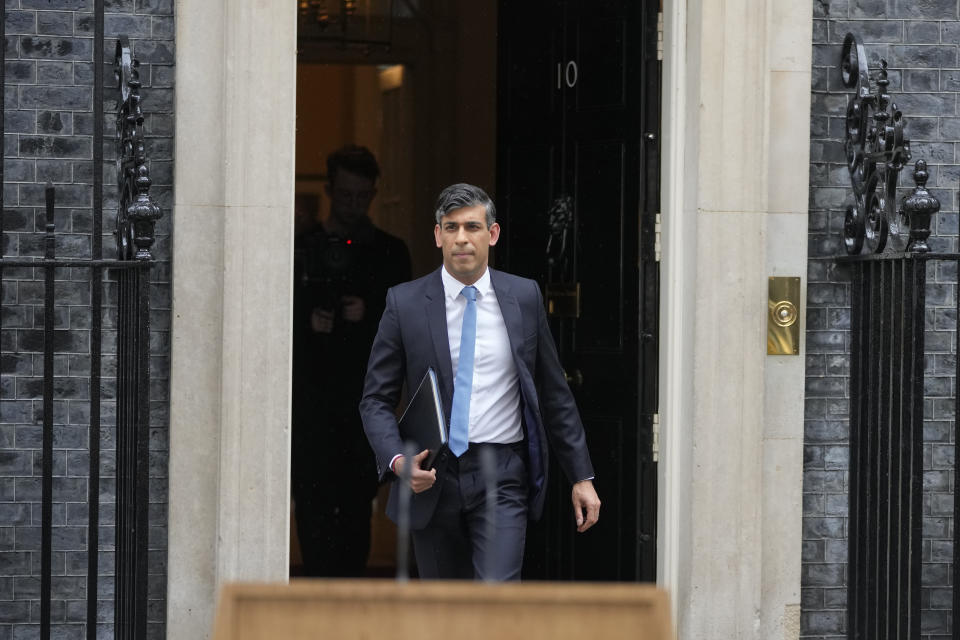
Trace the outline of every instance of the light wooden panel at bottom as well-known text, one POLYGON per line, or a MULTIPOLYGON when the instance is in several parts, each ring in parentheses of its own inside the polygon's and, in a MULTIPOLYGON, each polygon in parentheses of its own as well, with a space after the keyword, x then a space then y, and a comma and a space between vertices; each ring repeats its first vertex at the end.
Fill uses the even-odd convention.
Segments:
POLYGON ((496 584, 446 581, 414 581, 404 584, 383 580, 301 580, 283 584, 227 584, 220 593, 214 640, 370 639, 467 640, 530 640, 597 639, 668 640, 672 637, 667 594, 651 585, 546 583, 496 584))

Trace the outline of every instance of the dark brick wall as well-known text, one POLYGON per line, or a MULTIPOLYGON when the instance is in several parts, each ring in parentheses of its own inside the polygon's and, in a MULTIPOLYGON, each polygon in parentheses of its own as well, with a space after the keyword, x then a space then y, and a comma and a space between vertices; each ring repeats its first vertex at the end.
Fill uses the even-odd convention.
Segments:
MULTIPOLYGON (((44 223, 43 186, 49 180, 57 187, 57 255, 85 257, 91 256, 92 204, 93 0, 7 0, 4 166, 4 256, 32 256, 41 252, 44 223)), ((153 195, 164 211, 154 252, 160 261, 153 274, 151 351, 152 399, 150 518, 150 638, 165 636, 167 450, 170 302, 170 234, 172 213, 174 16, 172 0, 106 0, 106 80, 104 252, 112 256, 116 180, 113 164, 114 105, 112 59, 117 34, 128 34, 141 67, 153 195)), ((0 639, 38 637, 40 552, 40 473, 43 294, 41 270, 9 269, 3 273, 0 402, 0 639)), ((53 604, 54 638, 82 638, 85 632, 90 336, 90 270, 74 269, 58 273, 56 322, 59 352, 55 359, 57 395, 54 412, 53 604)), ((102 422, 100 574, 98 636, 113 637, 113 607, 115 464, 115 306, 104 309, 103 411, 102 422)), ((112 283, 106 283, 107 305, 116 298, 112 283)))
MULTIPOLYGON (((957 0, 813 0, 813 45, 806 387, 801 638, 842 639, 846 631, 846 577, 848 481, 849 274, 832 259, 843 252, 840 233, 847 199, 852 194, 843 154, 844 116, 849 92, 840 82, 838 67, 842 39, 851 30, 864 40, 872 69, 878 69, 880 57, 890 63, 890 92, 905 115, 914 158, 925 158, 930 164, 930 188, 941 201, 941 211, 935 219, 931 244, 935 251, 957 251, 957 191, 960 168, 956 153, 960 134, 958 41, 960 34, 957 0)), ((926 354, 927 387, 924 408, 924 501, 922 627, 924 638, 948 638, 952 540, 953 399, 956 344, 955 337, 956 265, 931 266, 928 272, 926 354)), ((900 186, 913 185, 909 170, 903 170, 900 186)))

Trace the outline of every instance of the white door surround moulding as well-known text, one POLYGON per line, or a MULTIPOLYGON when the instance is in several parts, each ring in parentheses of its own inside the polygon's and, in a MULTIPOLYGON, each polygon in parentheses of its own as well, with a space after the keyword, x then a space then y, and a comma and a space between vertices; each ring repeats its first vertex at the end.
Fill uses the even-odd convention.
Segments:
MULTIPOLYGON (((295 77, 296 3, 257 3, 226 0, 177 0, 177 105, 171 406, 168 637, 209 638, 216 587, 226 579, 285 580, 288 547, 289 383, 295 77)), ((757 158, 769 158, 771 139, 808 148, 806 127, 794 127, 796 141, 771 121, 781 75, 792 90, 809 80, 810 60, 778 60, 769 42, 775 38, 810 43, 810 16, 781 20, 778 14, 797 10, 775 0, 731 0, 721 5, 727 11, 749 9, 751 23, 763 22, 749 37, 736 37, 714 28, 717 9, 709 0, 666 0, 664 4, 663 173, 663 263, 661 313, 661 455, 658 504, 658 581, 670 590, 680 638, 763 638, 769 622, 794 604, 788 595, 795 584, 799 603, 799 544, 792 558, 750 548, 772 538, 765 526, 773 517, 757 484, 744 487, 763 509, 759 515, 737 514, 737 523, 758 530, 760 538, 738 538, 732 551, 745 561, 735 596, 755 600, 739 603, 733 616, 703 593, 716 585, 706 580, 722 559, 694 546, 694 539, 712 517, 697 496, 699 483, 729 481, 697 470, 698 406, 711 373, 694 368, 700 359, 715 356, 696 349, 707 338, 697 320, 697 292, 713 285, 730 286, 697 259, 715 211, 740 211, 759 218, 756 254, 735 266, 750 295, 742 295, 737 331, 757 331, 750 323, 769 269, 805 277, 805 243, 775 265, 769 261, 766 235, 779 228, 779 216, 805 216, 806 209, 782 212, 768 201, 766 184, 795 188, 778 173, 759 178, 749 192, 725 194, 733 204, 713 201, 702 176, 720 152, 735 163, 728 148, 704 145, 704 109, 711 105, 704 83, 716 79, 701 73, 704 50, 724 54, 731 70, 745 54, 765 67, 753 76, 766 106, 754 144, 757 158), (718 614, 712 636, 698 634, 697 624, 718 614), (737 200, 761 190, 760 203, 737 200)), ((789 455, 781 478, 790 511, 781 520, 794 520, 799 541, 800 513, 791 500, 802 482, 789 455)), ((747 443, 765 462, 770 441, 796 445, 796 421, 782 419, 782 433, 747 443)), ((749 354, 736 364, 758 381, 763 406, 768 357, 749 354)), ((782 407, 760 406, 761 422, 768 423, 782 407)), ((796 370, 778 379, 796 383, 796 370)), ((721 416, 720 429, 734 424, 721 416)), ((806 171, 798 174, 806 191, 806 171)))
POLYGON ((296 64, 296 4, 226 0, 176 0, 176 143, 173 261, 168 552, 167 637, 188 640, 210 638, 218 586, 227 581, 286 581, 288 573, 289 540, 290 388, 296 64))
POLYGON ((665 0, 664 5, 661 204, 662 220, 660 391, 661 453, 658 482, 658 582, 669 590, 679 639, 690 640, 713 638, 795 638, 799 635, 804 357, 765 355, 766 277, 779 274, 806 278, 808 134, 812 7, 773 0, 665 0), (789 164, 767 161, 790 156, 789 164))
MULTIPOLYGON (((689 590, 689 575, 681 560, 683 549, 689 548, 682 506, 689 504, 690 470, 688 431, 680 426, 690 423, 688 396, 692 383, 688 378, 692 367, 692 328, 689 315, 694 307, 692 287, 687 286, 692 280, 692 252, 684 249, 684 238, 693 238, 696 218, 684 212, 685 192, 693 176, 684 173, 687 140, 686 121, 687 15, 687 2, 683 0, 666 0, 663 5, 664 43, 662 78, 662 130, 661 162, 662 250, 660 315, 660 382, 661 396, 659 401, 661 454, 659 463, 657 525, 657 582, 670 591, 671 617, 676 626, 683 594, 689 590)), ((690 163, 690 170, 695 172, 695 165, 690 163)))

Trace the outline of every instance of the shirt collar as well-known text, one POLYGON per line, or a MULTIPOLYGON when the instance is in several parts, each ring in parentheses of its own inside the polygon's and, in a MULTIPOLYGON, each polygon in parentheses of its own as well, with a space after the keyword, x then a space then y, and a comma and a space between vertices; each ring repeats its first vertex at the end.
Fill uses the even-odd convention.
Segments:
MULTIPOLYGON (((445 267, 441 267, 441 274, 445 297, 448 301, 456 299, 460 294, 465 285, 450 274, 445 267)), ((479 298, 492 292, 492 286, 489 268, 486 268, 482 276, 472 285, 477 289, 479 298)))

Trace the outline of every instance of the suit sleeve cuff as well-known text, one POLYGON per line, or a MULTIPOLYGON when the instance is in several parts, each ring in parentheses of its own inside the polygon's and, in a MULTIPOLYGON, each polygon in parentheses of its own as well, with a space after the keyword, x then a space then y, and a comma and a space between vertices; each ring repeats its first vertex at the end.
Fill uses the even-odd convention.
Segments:
POLYGON ((395 467, 395 463, 399 458, 403 457, 403 454, 397 454, 391 459, 389 464, 388 466, 391 472, 396 473, 395 467))

